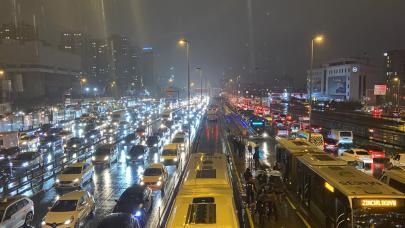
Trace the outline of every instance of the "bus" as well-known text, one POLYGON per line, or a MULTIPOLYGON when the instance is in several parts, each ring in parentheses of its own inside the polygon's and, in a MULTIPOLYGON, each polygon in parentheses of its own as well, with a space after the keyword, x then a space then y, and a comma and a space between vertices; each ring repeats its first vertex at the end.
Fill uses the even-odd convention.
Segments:
POLYGON ((218 119, 218 106, 214 105, 210 105, 207 110, 207 119, 210 121, 217 121, 218 119))
POLYGON ((385 183, 389 185, 397 190, 403 192, 401 193, 405 193, 405 168, 403 167, 394 167, 388 170, 385 170, 383 175, 380 180, 385 183))
POLYGON ((189 163, 186 170, 185 177, 180 187, 179 193, 175 198, 174 206, 171 209, 169 217, 166 226, 171 228, 180 227, 239 227, 236 207, 234 201, 232 184, 228 172, 226 155, 222 154, 211 154, 197 153, 191 155, 189 163))
POLYGON ((299 157, 295 170, 298 180, 296 188, 297 196, 306 211, 323 227, 405 227, 405 195, 401 192, 366 174, 348 165, 344 161, 336 159, 330 155, 326 154, 308 154, 299 157))
POLYGON ((282 138, 277 138, 277 143, 275 147, 276 159, 277 163, 281 166, 281 170, 283 178, 286 183, 287 188, 291 188, 297 182, 297 178, 295 170, 297 158, 306 154, 326 154, 322 151, 316 147, 307 142, 302 140, 282 138))
POLYGON ((317 147, 322 150, 324 149, 324 139, 322 134, 320 133, 311 132, 308 130, 302 130, 304 131, 299 131, 296 133, 296 137, 300 139, 302 139, 309 142, 317 147), (312 138, 309 138, 310 137, 312 138))

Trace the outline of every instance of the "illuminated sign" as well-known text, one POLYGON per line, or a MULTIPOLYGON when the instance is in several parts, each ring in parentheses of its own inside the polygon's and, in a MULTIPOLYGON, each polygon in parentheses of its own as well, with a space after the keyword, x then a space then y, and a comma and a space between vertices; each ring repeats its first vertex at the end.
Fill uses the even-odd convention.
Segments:
POLYGON ((252 122, 252 125, 255 126, 263 126, 264 124, 264 122, 252 122))
POLYGON ((359 71, 358 67, 354 66, 352 69, 352 72, 357 73, 359 71))
POLYGON ((361 199, 360 204, 363 207, 397 207, 397 200, 393 199, 361 199))
POLYGON ((374 95, 386 95, 387 86, 384 84, 380 85, 374 85, 374 95))
POLYGON ((331 192, 334 192, 334 187, 327 182, 326 181, 324 185, 325 187, 325 188, 331 192))

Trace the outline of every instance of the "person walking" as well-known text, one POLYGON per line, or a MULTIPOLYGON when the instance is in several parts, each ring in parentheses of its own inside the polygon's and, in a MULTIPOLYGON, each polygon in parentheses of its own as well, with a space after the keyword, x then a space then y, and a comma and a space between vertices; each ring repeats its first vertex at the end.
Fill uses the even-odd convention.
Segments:
POLYGON ((255 195, 257 192, 255 184, 252 178, 246 183, 246 197, 247 197, 246 201, 248 205, 250 205, 255 202, 255 195))
POLYGON ((257 145, 255 148, 255 153, 254 151, 253 157, 255 164, 255 166, 256 170, 260 169, 260 155, 259 148, 257 145))
POLYGON ((245 156, 245 145, 242 139, 241 141, 240 139, 239 144, 239 151, 240 159, 241 159, 243 160, 245 156))
POLYGON ((251 179, 252 179, 253 176, 252 175, 250 168, 246 168, 245 172, 244 173, 244 178, 246 183, 251 179))

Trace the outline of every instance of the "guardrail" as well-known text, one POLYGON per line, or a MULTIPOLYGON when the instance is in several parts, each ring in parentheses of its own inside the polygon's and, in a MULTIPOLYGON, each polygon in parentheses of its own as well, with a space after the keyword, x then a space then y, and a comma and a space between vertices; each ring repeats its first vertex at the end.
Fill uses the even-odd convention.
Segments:
MULTIPOLYGON (((72 156, 73 153, 65 154, 61 156, 53 156, 53 160, 48 163, 44 161, 38 166, 33 169, 27 169, 22 173, 10 179, 0 181, 0 195, 5 196, 11 196, 21 194, 31 190, 34 193, 44 190, 43 188, 47 181, 51 180, 65 168, 69 164, 76 162, 84 161, 88 159, 92 156, 95 151, 90 148, 102 142, 106 142, 108 140, 106 136, 97 141, 93 142, 85 147, 81 148, 76 151, 76 154, 81 154, 74 158, 72 156)), ((123 141, 126 136, 127 135, 123 135, 118 138, 112 143, 109 144, 115 145, 123 141)), ((162 118, 159 117, 147 125, 147 129, 150 127, 162 118)), ((180 111, 178 110, 172 111, 174 112, 180 111)))
MULTIPOLYGON (((166 204, 162 211, 162 215, 159 208, 159 222, 156 227, 162 227, 160 228, 166 227, 166 222, 167 222, 170 215, 171 209, 173 205, 175 200, 175 196, 178 194, 183 178, 185 174, 184 170, 181 165, 180 167, 179 165, 180 170, 180 174, 178 179, 179 181, 174 185, 173 186, 170 195, 166 204)), ((206 117, 207 116, 205 116, 201 118, 200 124, 197 129, 192 140, 190 141, 195 141, 193 140, 197 139, 195 143, 192 144, 192 145, 184 160, 187 162, 183 165, 186 169, 188 166, 191 154, 197 151, 200 140, 200 136, 202 128, 201 123, 205 121, 206 117)))

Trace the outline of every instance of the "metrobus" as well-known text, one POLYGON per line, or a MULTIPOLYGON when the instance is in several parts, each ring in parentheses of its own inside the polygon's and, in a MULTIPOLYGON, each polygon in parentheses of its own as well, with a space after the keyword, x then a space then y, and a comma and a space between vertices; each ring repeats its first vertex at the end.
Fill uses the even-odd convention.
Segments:
POLYGON ((282 167, 281 170, 283 177, 287 187, 290 188, 297 182, 297 178, 295 170, 297 158, 306 154, 326 154, 322 151, 316 147, 307 142, 302 140, 282 138, 277 138, 277 143, 275 147, 276 156, 276 160, 278 164, 282 167))
POLYGON ((210 155, 201 153, 191 154, 189 163, 186 170, 185 177, 183 181, 178 194, 175 199, 174 205, 171 209, 168 221, 165 227, 239 227, 236 207, 234 201, 232 184, 228 172, 226 155, 222 154, 214 154, 210 155))
POLYGON ((401 193, 405 193, 405 168, 403 167, 393 167, 392 169, 386 170, 385 170, 383 175, 380 180, 385 183, 389 185, 397 190, 403 192, 401 193))
POLYGON ((307 154, 298 158, 295 171, 298 178, 296 189, 297 195, 303 206, 322 227, 405 227, 405 195, 401 192, 366 174, 350 166, 346 165, 344 161, 338 160, 327 154, 307 154))
POLYGON ((210 121, 217 121, 218 117, 218 114, 219 110, 218 106, 214 105, 210 105, 207 109, 207 119, 210 121))
POLYGON ((324 139, 322 134, 320 133, 311 132, 308 130, 302 130, 304 131, 299 131, 296 133, 296 137, 307 141, 314 145, 320 149, 323 150, 324 148, 324 139))

